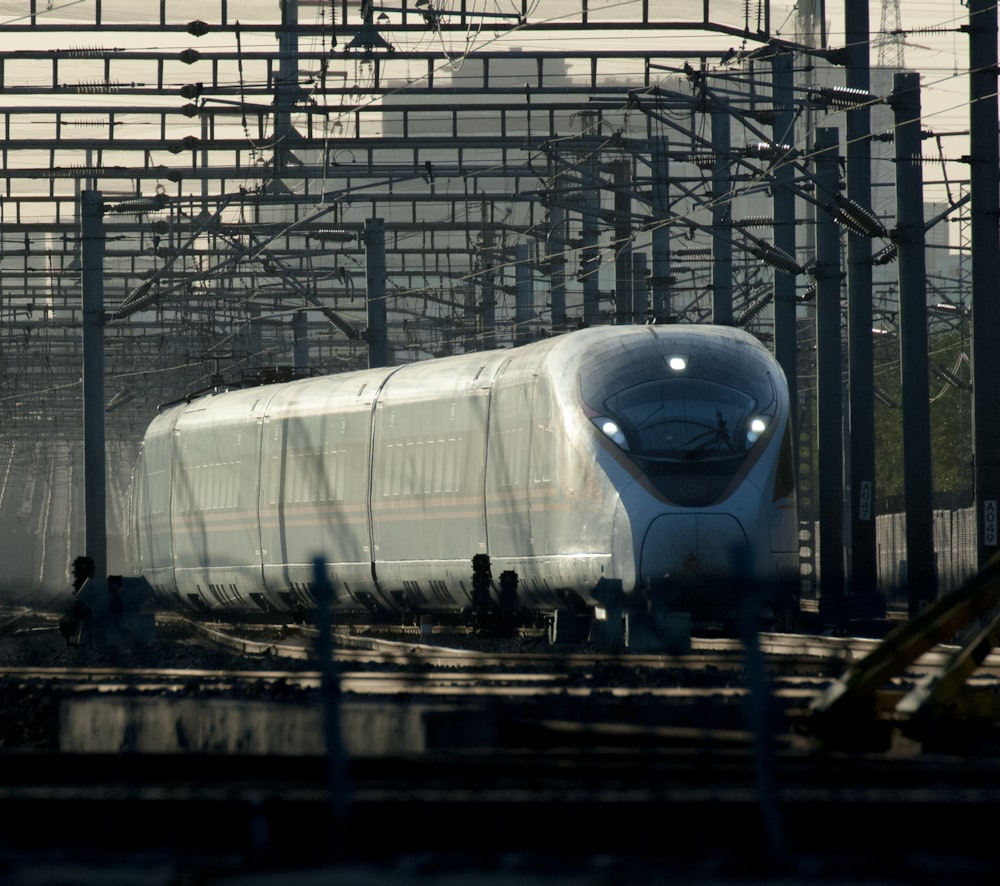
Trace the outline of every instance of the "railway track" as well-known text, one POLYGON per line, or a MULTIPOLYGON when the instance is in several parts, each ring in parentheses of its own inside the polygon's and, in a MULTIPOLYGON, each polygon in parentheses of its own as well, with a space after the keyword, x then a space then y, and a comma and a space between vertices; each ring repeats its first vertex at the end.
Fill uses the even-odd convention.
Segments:
MULTIPOLYGON (((357 628, 337 630, 333 638, 334 662, 341 691, 361 695, 391 695, 401 693, 467 697, 568 695, 584 696, 597 690, 623 697, 647 695, 660 698, 737 697, 746 694, 747 651, 739 640, 715 637, 693 637, 690 652, 682 655, 578 648, 555 651, 529 632, 521 636, 522 644, 471 637, 468 632, 440 631, 428 638, 411 631, 380 628, 375 632, 357 628)), ((322 684, 323 672, 317 662, 317 631, 308 627, 207 623, 167 613, 159 616, 172 648, 201 647, 233 655, 224 666, 200 667, 196 656, 172 665, 183 653, 166 654, 168 661, 143 667, 79 660, 62 666, 0 663, 0 676, 15 680, 58 683, 72 692, 115 691, 177 692, 199 690, 221 692, 251 683, 289 686, 312 691, 322 684)), ((765 665, 767 688, 780 698, 807 701, 851 665, 877 649, 879 641, 867 638, 761 633, 756 642, 765 665)), ((10 611, 0 615, 0 629, 16 638, 56 634, 58 619, 55 615, 10 611), (17 627, 28 616, 32 624, 17 627)), ((945 666, 955 650, 944 644, 923 654, 892 682, 896 685, 910 684, 945 666)), ((1000 682, 1000 655, 994 653, 983 659, 971 684, 988 689, 1000 682)))
MULTIPOLYGON (((432 637, 341 629, 336 634, 333 660, 327 670, 317 661, 316 632, 309 628, 206 624, 178 616, 163 617, 165 640, 147 661, 98 654, 90 649, 64 650, 65 664, 0 663, 0 677, 11 699, 28 706, 32 695, 74 700, 115 697, 202 700, 203 708, 229 700, 267 705, 317 708, 319 698, 332 684, 341 698, 370 705, 384 703, 399 707, 454 705, 456 710, 472 711, 491 727, 474 739, 487 742, 514 723, 548 724, 580 724, 599 740, 654 742, 690 729, 746 736, 747 704, 768 707, 772 721, 766 726, 775 740, 787 745, 816 746, 830 735, 815 736, 810 706, 851 664, 871 653, 878 643, 871 639, 774 634, 759 635, 760 671, 750 668, 747 650, 738 641, 712 637, 694 638, 689 654, 672 655, 572 648, 554 651, 528 634, 515 651, 511 641, 440 632, 432 637)), ((933 648, 887 683, 886 691, 901 695, 948 661, 951 649, 933 648)), ((0 625, 12 638, 55 637, 54 621, 12 613, 0 625)), ((21 735, 7 728, 7 745, 58 747, 60 739, 51 723, 48 733, 21 735)), ((996 694, 1000 668, 991 655, 970 683, 979 691, 996 694)), ((886 745, 886 723, 863 723, 856 732, 879 746, 886 745)), ((216 713, 206 714, 188 732, 219 728, 216 713)), ((112 732, 103 746, 117 747, 126 739, 112 732)), ((255 710, 249 732, 263 728, 255 710)), ((129 717, 150 717, 131 706, 129 717)), ((101 713, 115 720, 120 707, 101 713)), ((291 744, 289 753, 303 752, 301 745, 291 744)))
MULTIPOLYGON (((611 664, 632 670, 682 668, 686 670, 732 672, 744 669, 747 649, 742 641, 723 637, 692 637, 690 654, 665 654, 625 650, 603 651, 557 651, 527 647, 513 649, 509 645, 500 653, 487 647, 468 648, 468 632, 440 632, 429 637, 418 635, 418 629, 402 629, 392 632, 380 628, 380 634, 396 633, 393 637, 346 631, 335 632, 336 659, 345 663, 376 662, 433 667, 508 667, 550 669, 564 671, 611 664)), ((862 637, 841 637, 763 632, 757 636, 758 649, 765 656, 770 674, 781 678, 799 676, 826 679, 865 657, 878 647, 880 640, 862 637)), ((316 630, 297 626, 284 628, 281 639, 257 637, 243 625, 213 626, 184 619, 189 628, 206 641, 245 655, 314 661, 316 653, 316 630)), ((958 647, 943 644, 921 655, 910 667, 910 674, 920 677, 945 665, 958 647)), ((1000 679, 1000 651, 988 655, 977 667, 977 680, 1000 679)), ((525 632, 522 637, 542 643, 541 633, 525 632)))
MULTIPOLYGON (((6 722, 0 774, 1 851, 96 854, 169 852, 193 865, 254 867, 331 860, 363 864, 462 857, 487 868, 505 858, 531 859, 530 872, 586 870, 600 854, 633 882, 662 882, 663 872, 694 882, 748 871, 855 879, 860 867, 890 863, 894 876, 961 871, 962 883, 995 882, 1000 870, 985 831, 1000 797, 1000 753, 927 752, 918 742, 881 749, 828 750, 802 725, 811 699, 875 644, 865 639, 762 635, 759 646, 767 665, 767 699, 747 676, 747 652, 735 641, 698 637, 684 656, 539 649, 525 636, 521 652, 448 647, 446 635, 390 637, 337 633, 335 668, 340 741, 324 741, 329 686, 316 662, 314 631, 292 628, 266 637, 261 629, 164 623, 162 650, 191 656, 181 664, 137 663, 130 655, 64 647, 53 624, 13 612, 0 619, 0 647, 38 642, 60 651, 62 666, 0 660, 6 722), (67 751, 58 732, 34 745, 11 742, 10 721, 43 717, 46 703, 53 728, 92 704, 91 721, 107 726, 126 708, 136 715, 111 750, 67 751), (371 717, 380 710, 393 730, 416 710, 425 719, 422 747, 376 746, 371 717), (246 729, 254 715, 286 727, 280 751, 261 753, 246 729), (183 743, 171 750, 142 750, 142 723, 154 721, 183 743), (191 711, 213 723, 214 738, 199 745, 191 711), (230 747, 220 737, 234 709, 244 718, 230 747), (831 834, 843 834, 849 821, 849 846, 831 852, 831 834), (292 720, 316 743, 296 744, 292 720)), ((915 669, 933 668, 936 650, 915 669)))

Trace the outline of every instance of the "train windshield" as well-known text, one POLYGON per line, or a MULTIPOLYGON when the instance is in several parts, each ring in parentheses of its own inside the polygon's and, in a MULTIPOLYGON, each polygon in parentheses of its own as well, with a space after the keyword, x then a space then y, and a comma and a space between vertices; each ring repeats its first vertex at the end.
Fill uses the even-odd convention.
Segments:
POLYGON ((674 325, 638 328, 626 343, 619 339, 602 349, 595 348, 580 365, 579 392, 584 410, 594 427, 624 458, 631 461, 666 501, 687 506, 708 506, 730 494, 774 438, 785 439, 785 387, 781 369, 764 347, 750 336, 728 327, 674 325))
POLYGON ((770 410, 748 394, 731 386, 701 378, 669 378, 650 381, 628 388, 606 399, 604 405, 612 420, 620 426, 621 436, 615 442, 634 455, 688 461, 727 458, 747 452, 766 431, 771 417, 770 410))
POLYGON ((728 369, 721 380, 679 372, 674 375, 641 381, 604 396, 590 420, 641 469, 652 485, 667 499, 676 504, 693 507, 709 506, 728 493, 740 472, 775 432, 778 398, 771 373, 748 373, 743 378, 728 369))

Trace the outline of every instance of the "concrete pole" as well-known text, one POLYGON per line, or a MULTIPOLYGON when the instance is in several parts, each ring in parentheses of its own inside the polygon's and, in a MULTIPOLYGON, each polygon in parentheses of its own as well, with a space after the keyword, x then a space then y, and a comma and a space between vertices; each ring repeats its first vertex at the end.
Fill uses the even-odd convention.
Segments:
POLYGON ((94 562, 94 577, 102 580, 107 574, 106 479, 104 404, 104 306, 103 292, 105 239, 103 221, 103 195, 100 191, 84 190, 81 195, 82 319, 85 520, 85 554, 94 562))
MULTIPOLYGON (((875 500, 874 360, 872 330, 872 247, 870 237, 849 230, 847 241, 849 392, 849 446, 851 521, 851 582, 853 592, 877 593, 877 566, 875 500)), ((868 103, 846 111, 846 136, 847 196, 850 202, 866 208, 871 207, 871 167, 870 112, 868 103)), ((868 0, 847 0, 845 6, 847 45, 846 86, 866 92, 870 90, 869 25, 868 0)))
MULTIPOLYGON (((817 212, 817 240, 815 274, 817 289, 816 303, 819 501, 820 523, 820 562, 821 582, 820 613, 826 623, 838 623, 845 616, 843 524, 843 448, 840 236, 832 211, 824 207, 817 212)), ((832 201, 839 184, 839 131, 835 128, 818 128, 813 149, 817 194, 823 202, 832 201)))
POLYGON ((927 303, 922 169, 921 164, 921 111, 919 75, 915 73, 894 74, 892 104, 895 116, 894 142, 895 151, 899 300, 900 349, 903 410, 903 447, 908 599, 911 617, 936 596, 936 573, 934 560, 932 470, 928 367, 927 303))
POLYGON ((369 355, 369 368, 390 366, 387 337, 386 278, 385 245, 385 227, 383 218, 370 218, 365 221, 364 240, 366 251, 366 288, 368 328, 367 335, 369 355))

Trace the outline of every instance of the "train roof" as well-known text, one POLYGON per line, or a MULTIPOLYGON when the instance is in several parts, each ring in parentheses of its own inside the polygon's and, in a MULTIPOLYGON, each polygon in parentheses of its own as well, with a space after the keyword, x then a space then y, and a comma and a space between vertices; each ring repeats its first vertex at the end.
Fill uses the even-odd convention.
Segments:
POLYGON ((369 405, 376 393, 386 387, 390 399, 436 395, 449 388, 455 391, 489 387, 498 371, 538 372, 546 368, 559 380, 582 374, 581 383, 586 389, 589 378, 599 377, 603 388, 618 374, 624 381, 629 374, 642 374, 641 363, 662 359, 664 348, 715 363, 716 370, 731 373, 736 377, 762 360, 777 366, 766 347, 750 334, 732 327, 688 324, 665 325, 588 327, 513 348, 468 353, 380 368, 373 368, 233 389, 220 387, 184 403, 161 408, 160 419, 173 425, 182 416, 185 424, 211 412, 212 422, 228 416, 245 420, 270 414, 272 402, 279 410, 293 403, 298 410, 369 405))

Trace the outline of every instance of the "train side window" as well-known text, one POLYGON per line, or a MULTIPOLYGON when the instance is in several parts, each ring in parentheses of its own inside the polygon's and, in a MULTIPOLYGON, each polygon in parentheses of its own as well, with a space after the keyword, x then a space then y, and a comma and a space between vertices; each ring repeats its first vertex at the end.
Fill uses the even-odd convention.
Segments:
POLYGON ((553 428, 543 425, 536 425, 532 438, 531 481, 533 485, 548 484, 552 482, 552 469, 553 461, 556 451, 553 428))
POLYGON ((790 424, 786 426, 775 477, 774 494, 775 500, 787 497, 794 493, 796 481, 794 447, 792 439, 790 424))

